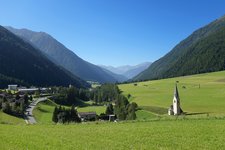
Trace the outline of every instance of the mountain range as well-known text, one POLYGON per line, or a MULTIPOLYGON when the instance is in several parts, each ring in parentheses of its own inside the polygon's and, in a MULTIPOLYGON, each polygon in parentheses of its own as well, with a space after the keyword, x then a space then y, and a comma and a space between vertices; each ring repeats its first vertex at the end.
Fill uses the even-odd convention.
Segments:
POLYGON ((88 83, 73 75, 61 67, 56 65, 52 62, 40 51, 27 42, 18 37, 6 29, 0 25, 0 87, 5 88, 9 84, 13 84, 11 83, 29 86, 33 85, 38 86, 67 86, 71 84, 77 87, 88 87, 89 85, 88 83))
POLYGON ((136 81, 141 80, 146 80, 166 78, 173 77, 189 75, 208 72, 224 70, 225 68, 225 16, 224 16, 195 31, 189 36, 177 45, 167 54, 150 65, 150 67, 145 70, 132 79, 136 81))
POLYGON ((195 31, 189 36, 178 44, 167 54, 153 63, 146 62, 135 66, 123 66, 119 67, 105 66, 98 66, 90 63, 82 59, 51 36, 44 32, 36 32, 26 29, 17 29, 10 27, 5 28, 0 25, 0 87, 4 87, 8 84, 13 83, 24 85, 47 86, 65 86, 72 84, 78 87, 89 87, 89 85, 86 81, 95 81, 101 83, 109 83, 122 82, 130 79, 134 81, 143 80, 148 80, 166 78, 189 75, 201 73, 225 70, 225 16, 224 16, 195 31))
POLYGON ((131 79, 146 69, 151 65, 151 62, 146 62, 136 65, 132 66, 130 65, 126 65, 117 67, 109 66, 99 65, 99 66, 112 72, 116 74, 122 75, 123 76, 127 78, 127 79, 131 79))
POLYGON ((13 33, 26 41, 27 41, 42 52, 52 61, 58 65, 61 66, 72 73, 72 74, 81 78, 84 80, 89 81, 93 81, 103 83, 111 83, 120 82, 126 80, 126 78, 125 78, 120 75, 115 74, 109 71, 107 71, 96 65, 90 63, 84 60, 79 57, 72 51, 67 48, 62 44, 50 35, 44 32, 36 32, 26 29, 16 29, 12 27, 6 27, 7 29, 13 33))

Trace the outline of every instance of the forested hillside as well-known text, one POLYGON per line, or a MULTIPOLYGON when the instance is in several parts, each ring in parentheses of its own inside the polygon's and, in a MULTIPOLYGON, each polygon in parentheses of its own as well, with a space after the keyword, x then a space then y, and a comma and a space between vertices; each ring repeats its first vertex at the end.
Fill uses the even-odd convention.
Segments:
POLYGON ((29 42, 36 47, 46 55, 50 60, 66 69, 75 75, 87 81, 96 81, 102 83, 108 83, 121 81, 121 78, 118 76, 113 76, 111 73, 107 72, 100 67, 90 63, 82 59, 51 36, 46 33, 42 32, 36 32, 26 29, 17 29, 10 27, 5 27, 9 30, 18 36, 25 40, 29 42))
POLYGON ((89 86, 86 82, 72 75, 72 74, 57 66, 47 59, 43 54, 28 43, 24 41, 7 30, 0 25, 0 86, 1 88, 5 87, 9 84, 31 85, 38 86, 54 86, 52 85, 61 86, 67 86, 70 84, 74 85, 78 87, 89 86))
POLYGON ((163 57, 153 63, 149 68, 132 79, 135 80, 139 80, 158 79, 162 78, 173 77, 183 75, 187 75, 213 71, 224 70, 224 59, 223 55, 225 50, 224 47, 224 33, 223 35, 225 24, 225 16, 224 16, 218 19, 202 28, 196 31, 187 38, 174 47, 170 52, 163 57))

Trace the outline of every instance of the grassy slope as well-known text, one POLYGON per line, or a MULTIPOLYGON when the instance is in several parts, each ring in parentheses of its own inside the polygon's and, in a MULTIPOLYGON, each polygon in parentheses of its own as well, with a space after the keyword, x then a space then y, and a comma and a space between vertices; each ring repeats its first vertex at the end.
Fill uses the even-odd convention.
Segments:
POLYGON ((43 123, 46 124, 46 123, 48 124, 50 123, 51 125, 52 121, 52 117, 54 109, 57 104, 56 104, 53 102, 49 100, 46 100, 48 101, 38 103, 38 104, 33 111, 33 115, 34 115, 37 122, 43 124, 43 123))
MULTIPOLYGON (((46 124, 51 124, 52 122, 52 116, 54 109, 57 104, 56 104, 50 100, 44 102, 40 102, 34 110, 33 113, 38 123, 44 124, 48 123, 46 124)), ((99 116, 102 113, 104 113, 106 108, 105 106, 89 106, 85 107, 80 107, 78 108, 78 112, 89 112, 93 111, 97 113, 99 116)), ((70 107, 65 107, 68 108, 70 107)))
POLYGON ((0 131, 0 149, 22 149, 69 149, 138 149, 190 149, 220 149, 225 146, 224 140, 225 136, 221 133, 225 133, 225 120, 179 120, 175 121, 170 120, 170 121, 139 122, 133 123, 110 123, 90 124, 68 125, 34 125, 30 126, 26 125, 15 126, 7 125, 0 125, 0 129, 5 129, 0 131))
POLYGON ((126 96, 129 92, 132 96, 131 101, 137 102, 138 106, 147 106, 144 108, 148 108, 150 106, 162 107, 166 110, 171 105, 173 96, 175 81, 179 81, 178 85, 181 101, 181 105, 184 111, 195 113, 203 113, 216 114, 220 115, 221 114, 225 115, 225 71, 220 72, 210 73, 204 74, 182 77, 160 80, 153 81, 141 82, 136 86, 133 84, 124 84, 119 86, 126 96), (200 83, 200 88, 198 87, 200 83), (187 88, 182 88, 184 86, 187 88))
MULTIPOLYGON (((186 117, 175 120, 176 118, 172 116, 172 119, 162 118, 158 117, 158 121, 114 123, 100 123, 98 122, 85 124, 65 125, 53 125, 49 124, 29 125, 8 125, 0 124, 0 149, 22 149, 95 149, 178 149, 220 149, 225 146, 224 139, 225 139, 225 135, 220 133, 225 133, 225 119, 215 119, 211 117, 207 119, 187 119, 186 117)), ((130 93, 132 96, 131 101, 135 101, 141 106, 145 106, 143 110, 138 110, 137 115, 140 120, 144 120, 150 116, 155 117, 154 113, 160 112, 162 111, 161 107, 166 109, 171 103, 173 95, 174 83, 176 80, 180 80, 179 87, 182 107, 185 111, 194 112, 209 112, 217 114, 225 114, 225 86, 225 72, 216 72, 218 73, 207 74, 171 79, 138 83, 138 87, 132 84, 120 85, 120 87, 124 92, 126 94, 130 93), (180 88, 186 85, 186 89, 180 88), (199 83, 202 87, 199 89, 199 83), (156 107, 148 107, 150 106, 158 106, 156 107), (156 111, 152 113, 148 111, 156 111)), ((38 104, 38 108, 34 111, 39 114, 36 117, 39 122, 48 122, 51 117, 54 106, 49 100, 47 102, 38 104)))
POLYGON ((25 124, 25 123, 24 119, 12 116, 2 112, 1 110, 0 112, 0 124, 25 124))
MULTIPOLYGON (((204 113, 197 116, 200 117, 211 115, 225 115, 225 71, 221 72, 217 72, 191 76, 182 77, 160 80, 153 81, 141 82, 136 86, 133 84, 124 84, 119 86, 126 96, 129 92, 132 96, 131 101, 137 102, 139 106, 145 109, 137 112, 137 120, 146 120, 150 119, 157 118, 157 114, 162 115, 167 113, 167 108, 171 105, 173 96, 174 86, 175 81, 179 81, 178 85, 180 94, 181 101, 181 105, 184 111, 191 113, 204 113), (198 87, 200 83, 200 88, 198 87), (187 88, 182 88, 184 86, 187 88)), ((52 113, 54 109, 54 105, 47 105, 41 102, 34 111, 34 115, 39 123, 51 123, 52 113)), ((88 106, 78 108, 78 111, 82 112, 93 111, 97 112, 97 114, 104 113, 105 111, 105 106, 88 106)), ((196 116, 188 116, 191 117, 198 117, 196 116)), ((166 114, 165 117, 169 117, 166 114)))
POLYGON ((77 109, 79 113, 80 112, 92 112, 92 111, 97 113, 99 116, 101 113, 105 113, 106 107, 107 106, 88 106, 86 107, 80 107, 77 109))

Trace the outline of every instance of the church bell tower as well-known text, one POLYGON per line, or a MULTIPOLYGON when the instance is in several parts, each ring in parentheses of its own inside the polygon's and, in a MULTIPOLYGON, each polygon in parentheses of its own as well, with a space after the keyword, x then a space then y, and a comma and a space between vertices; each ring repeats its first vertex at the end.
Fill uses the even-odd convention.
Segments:
POLYGON ((175 87, 173 101, 173 114, 176 115, 180 115, 182 111, 180 107, 180 100, 178 90, 177 85, 176 83, 175 87))

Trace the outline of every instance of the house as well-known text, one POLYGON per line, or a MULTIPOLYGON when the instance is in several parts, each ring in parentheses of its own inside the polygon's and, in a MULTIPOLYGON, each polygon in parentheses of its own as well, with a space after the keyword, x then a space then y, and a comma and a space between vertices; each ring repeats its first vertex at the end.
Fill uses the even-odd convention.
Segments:
POLYGON ((95 121, 97 117, 97 116, 96 112, 78 112, 78 116, 81 120, 82 121, 95 121))
POLYGON ((173 105, 171 105, 168 110, 168 115, 174 115, 173 109, 173 105))
POLYGON ((180 99, 178 91, 177 85, 176 83, 175 87, 173 100, 173 104, 169 107, 168 111, 168 115, 181 115, 183 112, 180 106, 180 99))
POLYGON ((26 89, 22 88, 17 90, 19 91, 17 92, 22 93, 33 93, 37 91, 39 91, 39 89, 37 88, 24 88, 26 89))
POLYGON ((116 120, 116 116, 114 115, 109 115, 109 121, 115 121, 116 120))
POLYGON ((19 85, 8 85, 8 90, 12 90, 16 91, 18 86, 19 85))

